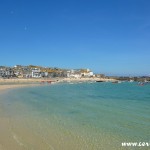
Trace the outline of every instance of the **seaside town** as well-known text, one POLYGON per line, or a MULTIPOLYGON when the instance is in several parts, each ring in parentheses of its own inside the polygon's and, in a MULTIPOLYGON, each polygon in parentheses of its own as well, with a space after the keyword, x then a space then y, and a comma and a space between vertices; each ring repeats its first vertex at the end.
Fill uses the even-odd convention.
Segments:
MULTIPOLYGON (((90 77, 95 77, 95 74, 89 69, 65 69, 55 68, 45 67, 30 65, 28 66, 16 65, 13 67, 0 66, 0 77, 3 78, 53 78, 58 77, 73 78, 90 77)), ((102 77, 105 75, 97 75, 102 77)))
POLYGON ((61 79, 64 78, 68 80, 71 79, 82 79, 86 80, 87 79, 91 79, 97 81, 103 82, 104 81, 137 81, 139 82, 150 81, 150 77, 148 76, 131 77, 123 76, 107 76, 103 74, 95 74, 92 70, 88 69, 64 69, 53 67, 55 68, 49 67, 45 67, 33 65, 24 66, 22 65, 16 65, 12 67, 2 66, 0 66, 0 78, 3 79, 49 79, 49 78, 53 79, 57 78, 61 79))

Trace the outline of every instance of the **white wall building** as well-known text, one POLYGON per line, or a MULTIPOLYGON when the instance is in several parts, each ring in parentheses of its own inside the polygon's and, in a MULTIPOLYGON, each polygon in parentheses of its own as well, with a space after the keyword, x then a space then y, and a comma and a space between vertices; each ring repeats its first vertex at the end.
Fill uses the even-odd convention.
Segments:
POLYGON ((40 69, 35 68, 35 69, 32 70, 32 78, 40 78, 41 77, 41 73, 40 69))
POLYGON ((68 70, 67 73, 67 77, 71 78, 75 78, 88 77, 93 77, 94 75, 94 73, 88 69, 84 69, 86 70, 68 70))

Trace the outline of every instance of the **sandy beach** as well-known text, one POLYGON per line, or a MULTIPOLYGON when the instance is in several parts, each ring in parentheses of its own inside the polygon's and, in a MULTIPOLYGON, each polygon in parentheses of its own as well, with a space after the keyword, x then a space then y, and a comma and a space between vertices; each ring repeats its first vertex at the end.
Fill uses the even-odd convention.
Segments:
POLYGON ((0 91, 2 91, 15 88, 20 88, 30 86, 37 86, 37 84, 17 84, 19 85, 16 84, 12 85, 14 84, 10 85, 0 85, 0 91))
POLYGON ((16 88, 20 88, 28 86, 36 86, 40 84, 41 80, 31 79, 33 80, 29 79, 0 79, 0 91, 3 91, 9 89, 16 88))
POLYGON ((42 81, 49 81, 45 79, 0 79, 0 91, 3 91, 9 89, 16 88, 20 88, 30 86, 39 86, 40 85, 42 81))
POLYGON ((24 84, 28 83, 32 83, 30 84, 34 83, 38 83, 42 81, 46 81, 49 80, 56 81, 53 79, 41 78, 35 79, 37 78, 28 78, 30 79, 26 78, 20 78, 12 79, 14 78, 10 79, 5 79, 1 78, 0 80, 0 84, 18 84, 19 82, 19 84, 23 83, 21 84, 26 83, 24 84))
POLYGON ((36 86, 41 84, 42 83, 49 83, 47 82, 55 83, 70 82, 94 82, 98 81, 109 82, 115 81, 115 79, 111 79, 99 78, 40 78, 36 79, 32 78, 34 79, 0 79, 0 91, 8 89, 17 88, 19 88, 29 86, 36 86))

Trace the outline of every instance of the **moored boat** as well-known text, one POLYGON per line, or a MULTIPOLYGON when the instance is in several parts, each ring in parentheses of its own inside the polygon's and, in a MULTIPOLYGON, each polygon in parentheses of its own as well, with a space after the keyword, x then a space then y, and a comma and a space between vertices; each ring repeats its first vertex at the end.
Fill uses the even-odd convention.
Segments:
POLYGON ((95 81, 98 82, 103 82, 105 81, 99 80, 95 81))

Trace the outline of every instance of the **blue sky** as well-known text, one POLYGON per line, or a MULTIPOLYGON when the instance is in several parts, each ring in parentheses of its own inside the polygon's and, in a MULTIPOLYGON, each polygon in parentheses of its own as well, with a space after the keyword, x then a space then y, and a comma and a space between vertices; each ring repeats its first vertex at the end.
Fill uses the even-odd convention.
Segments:
POLYGON ((17 64, 27 65, 32 64, 64 68, 89 68, 98 73, 104 73, 110 75, 146 75, 150 74, 150 8, 149 10, 150 0, 54 0, 56 1, 48 0, 0 0, 0 65, 4 65, 13 66, 17 64))

